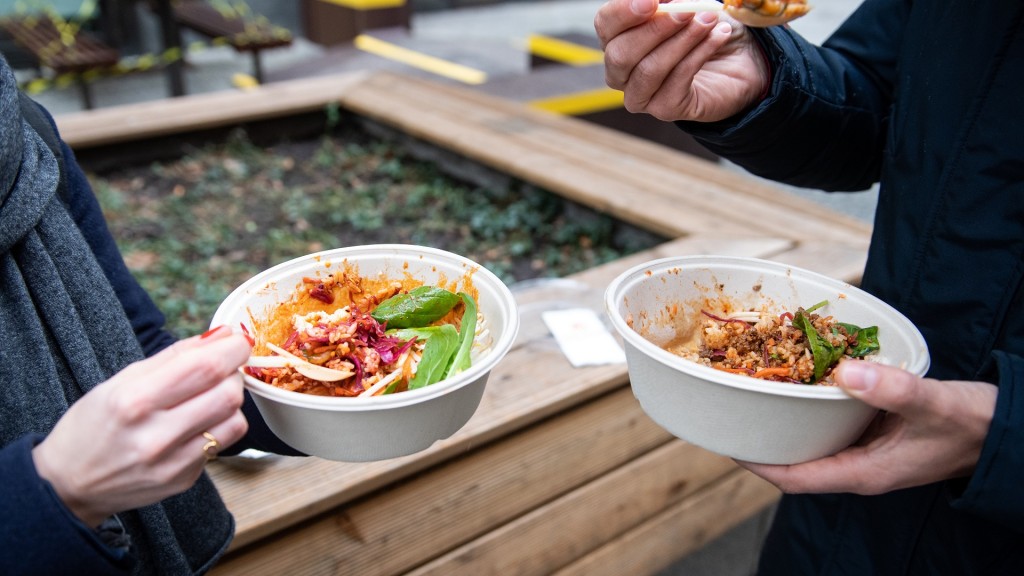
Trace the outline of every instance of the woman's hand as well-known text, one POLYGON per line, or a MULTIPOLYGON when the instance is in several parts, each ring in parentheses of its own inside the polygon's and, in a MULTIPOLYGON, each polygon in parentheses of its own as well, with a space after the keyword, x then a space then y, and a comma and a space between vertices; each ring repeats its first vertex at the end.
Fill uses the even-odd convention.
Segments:
POLYGON ((629 112, 644 112, 664 121, 690 120, 711 122, 725 119, 747 109, 763 97, 769 83, 769 69, 761 50, 744 26, 721 13, 677 14, 656 13, 657 0, 610 0, 597 11, 594 26, 605 52, 606 82, 609 87, 623 91, 625 107, 629 112))
POLYGON ((995 410, 997 387, 988 383, 964 381, 941 381, 917 377, 905 371, 865 361, 843 361, 836 371, 836 382, 852 396, 883 410, 856 444, 832 456, 801 464, 780 466, 739 462, 743 466, 789 493, 833 493, 842 492, 870 495, 971 475, 977 462, 995 410))
POLYGON ((222 327, 203 336, 182 340, 154 357, 132 364, 82 397, 65 414, 43 442, 33 448, 33 458, 39 475, 50 482, 72 512, 92 527, 111 514, 150 504, 188 489, 198 479, 206 461, 204 432, 209 432, 223 448, 237 441, 245 434, 248 425, 240 410, 243 400, 243 388, 238 370, 251 353, 248 340, 222 327))

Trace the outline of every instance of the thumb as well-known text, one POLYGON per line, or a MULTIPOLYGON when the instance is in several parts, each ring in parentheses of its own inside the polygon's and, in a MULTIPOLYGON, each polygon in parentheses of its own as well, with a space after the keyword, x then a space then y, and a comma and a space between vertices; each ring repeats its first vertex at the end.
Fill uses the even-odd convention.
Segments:
POLYGON ((921 379, 909 372, 896 368, 862 360, 845 360, 836 368, 835 379, 838 385, 850 395, 872 406, 894 413, 903 414, 920 407, 921 403, 927 400, 922 392, 921 379))

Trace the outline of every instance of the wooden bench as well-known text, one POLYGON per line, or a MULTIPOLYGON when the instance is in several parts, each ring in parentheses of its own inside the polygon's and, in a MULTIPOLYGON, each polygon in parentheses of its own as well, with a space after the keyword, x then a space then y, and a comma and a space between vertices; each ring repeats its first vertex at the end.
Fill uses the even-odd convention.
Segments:
MULTIPOLYGON (((213 575, 446 574, 595 575, 654 574, 740 523, 770 508, 780 494, 775 488, 721 457, 674 438, 647 418, 630 391, 625 365, 572 367, 537 316, 523 317, 518 342, 491 374, 479 410, 461 431, 423 452, 394 460, 354 464, 310 458, 222 459, 207 467, 238 524, 235 541, 213 575)), ((784 190, 683 152, 578 119, 540 111, 469 88, 389 73, 358 73, 270 84, 253 91, 201 95, 57 117, 60 132, 76 151, 261 118, 284 117, 336 106, 454 156, 489 167, 675 239, 655 248, 575 275, 573 304, 601 310, 603 289, 622 270, 657 257, 710 253, 768 258, 857 283, 864 266, 870 226, 789 194, 784 190)), ((520 302, 564 297, 542 286, 518 295, 520 302)))
POLYGON ((266 49, 288 46, 292 43, 292 35, 287 29, 270 23, 266 18, 253 14, 244 14, 230 7, 217 7, 203 0, 178 0, 172 3, 172 14, 178 26, 187 28, 211 39, 216 43, 222 42, 232 46, 237 52, 249 52, 252 56, 253 74, 258 82, 262 83, 264 79, 261 58, 261 52, 266 49))
POLYGON ((0 20, 0 24, 13 40, 33 57, 37 64, 37 69, 44 68, 51 70, 57 79, 63 76, 72 76, 80 88, 85 109, 94 108, 90 85, 94 76, 114 68, 120 60, 120 52, 80 27, 79 23, 65 21, 51 15, 41 14, 8 16, 0 20))

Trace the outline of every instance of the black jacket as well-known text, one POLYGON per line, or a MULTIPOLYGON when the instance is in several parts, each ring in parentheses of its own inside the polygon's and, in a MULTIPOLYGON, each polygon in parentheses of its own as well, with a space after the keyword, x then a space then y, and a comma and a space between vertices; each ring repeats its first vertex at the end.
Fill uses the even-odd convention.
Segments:
POLYGON ((841 495, 784 497, 763 555, 762 572, 785 574, 1024 574, 1024 133, 1024 2, 1009 0, 981 3, 964 1, 867 0, 822 47, 812 46, 786 27, 756 31, 772 65, 770 95, 749 112, 716 124, 678 123, 713 151, 762 176, 795 185, 837 191, 863 190, 880 181, 879 199, 863 287, 899 309, 917 324, 928 341, 932 359, 929 376, 942 379, 982 379, 999 385, 996 413, 973 477, 872 497, 841 495))

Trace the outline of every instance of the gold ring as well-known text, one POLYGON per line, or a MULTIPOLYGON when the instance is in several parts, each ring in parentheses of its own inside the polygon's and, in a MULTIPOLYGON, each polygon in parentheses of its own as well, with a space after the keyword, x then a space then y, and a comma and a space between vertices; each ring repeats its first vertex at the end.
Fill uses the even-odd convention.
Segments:
POLYGON ((208 432, 204 432, 202 435, 207 441, 202 448, 205 457, 207 461, 215 460, 217 457, 217 452, 220 446, 219 443, 213 435, 208 432))

